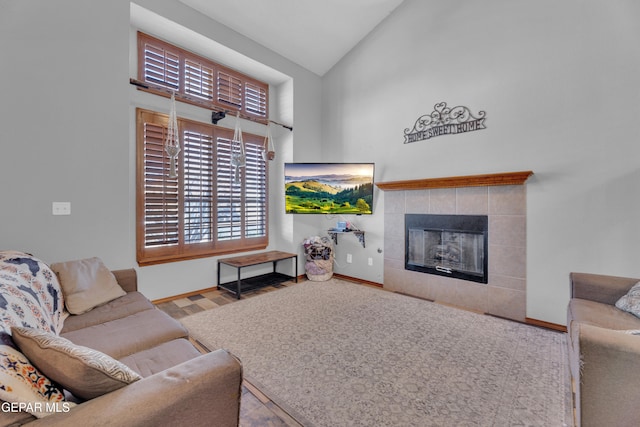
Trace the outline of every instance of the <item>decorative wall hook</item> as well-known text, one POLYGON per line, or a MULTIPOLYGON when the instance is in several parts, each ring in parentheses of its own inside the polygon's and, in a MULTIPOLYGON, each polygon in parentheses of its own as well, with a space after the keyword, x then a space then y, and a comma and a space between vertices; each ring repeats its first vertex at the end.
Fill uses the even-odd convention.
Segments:
POLYGON ((487 128, 484 124, 486 112, 480 110, 475 117, 468 108, 464 106, 458 106, 451 108, 447 106, 446 101, 435 104, 433 112, 422 116, 417 119, 412 129, 406 128, 404 131, 405 144, 428 139, 442 135, 455 134, 479 130, 487 128))

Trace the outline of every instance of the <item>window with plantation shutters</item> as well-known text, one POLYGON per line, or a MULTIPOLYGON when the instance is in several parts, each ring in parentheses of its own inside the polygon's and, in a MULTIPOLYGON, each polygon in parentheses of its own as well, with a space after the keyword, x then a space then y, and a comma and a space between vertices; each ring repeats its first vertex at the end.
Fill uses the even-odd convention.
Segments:
POLYGON ((231 164, 233 130, 178 118, 181 150, 177 163, 178 176, 174 179, 169 178, 169 158, 164 148, 169 116, 147 110, 137 109, 137 257, 140 265, 146 265, 248 250, 265 249, 268 243, 268 205, 267 166, 262 154, 264 137, 243 133, 246 156, 246 167, 240 168, 239 183, 234 180, 234 169, 231 164))
POLYGON ((174 90, 185 97, 182 101, 209 108, 240 113, 256 119, 268 119, 268 84, 255 79, 198 55, 146 34, 138 32, 138 77, 141 81, 149 84, 149 88, 140 88, 167 97, 167 93, 153 87, 174 90))

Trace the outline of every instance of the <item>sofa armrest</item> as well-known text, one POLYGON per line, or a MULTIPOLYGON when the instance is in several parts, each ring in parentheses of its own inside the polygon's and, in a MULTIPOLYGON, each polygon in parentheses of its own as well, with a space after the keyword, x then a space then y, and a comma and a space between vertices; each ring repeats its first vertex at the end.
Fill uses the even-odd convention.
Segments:
POLYGON ((118 283, 123 289, 126 292, 132 292, 137 291, 137 273, 135 269, 131 268, 132 269, 114 270, 112 271, 118 283))
POLYGON ((585 299, 612 305, 620 298, 626 294, 633 285, 637 283, 640 279, 623 277, 572 272, 570 273, 571 293, 571 297, 585 299))
POLYGON ((236 358, 225 350, 221 349, 195 358, 171 368, 138 381, 115 391, 83 403, 72 409, 67 413, 57 413, 29 424, 35 426, 123 426, 175 426, 179 425, 200 426, 238 426, 242 378, 242 366, 236 358))
POLYGON ((577 331, 579 343, 580 371, 580 378, 579 389, 576 394, 576 406, 580 408, 579 416, 582 427, 601 426, 626 426, 637 425, 640 415, 640 389, 637 382, 637 374, 640 370, 640 336, 628 334, 620 331, 615 331, 586 324, 580 324, 577 331))

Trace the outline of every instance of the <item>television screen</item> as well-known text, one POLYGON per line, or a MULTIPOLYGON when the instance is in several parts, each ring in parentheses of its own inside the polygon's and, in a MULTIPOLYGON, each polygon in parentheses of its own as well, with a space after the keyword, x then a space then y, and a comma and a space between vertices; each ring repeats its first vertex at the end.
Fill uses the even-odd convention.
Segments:
POLYGON ((286 212, 297 214, 372 214, 373 203, 374 163, 284 163, 285 183, 286 212))

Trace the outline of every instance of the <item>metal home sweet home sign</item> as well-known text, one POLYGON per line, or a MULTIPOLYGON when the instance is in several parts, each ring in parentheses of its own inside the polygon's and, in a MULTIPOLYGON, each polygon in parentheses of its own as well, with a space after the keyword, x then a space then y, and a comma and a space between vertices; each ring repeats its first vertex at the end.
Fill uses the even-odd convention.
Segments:
POLYGON ((406 128, 404 132, 405 144, 429 139, 436 136, 462 133, 485 129, 485 111, 479 111, 475 117, 468 108, 464 106, 458 106, 451 108, 447 106, 446 101, 435 104, 433 112, 422 116, 417 119, 412 129, 406 128))

